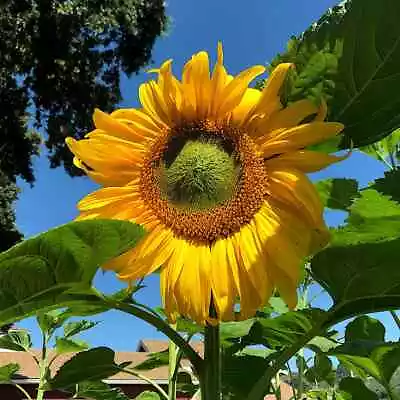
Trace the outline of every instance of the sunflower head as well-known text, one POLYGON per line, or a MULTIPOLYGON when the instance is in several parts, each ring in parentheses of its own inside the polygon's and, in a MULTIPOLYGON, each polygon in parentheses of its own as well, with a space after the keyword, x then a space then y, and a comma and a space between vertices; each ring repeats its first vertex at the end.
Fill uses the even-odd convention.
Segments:
POLYGON ((116 271, 122 280, 134 280, 160 269, 161 289, 165 310, 172 321, 178 313, 202 323, 250 317, 277 290, 291 308, 296 305, 296 293, 302 260, 328 242, 328 232, 322 217, 323 208, 317 194, 305 173, 317 171, 341 159, 333 155, 321 154, 308 150, 308 146, 330 138, 341 131, 342 124, 325 122, 326 107, 316 105, 307 100, 298 101, 284 107, 280 99, 281 88, 292 65, 282 63, 271 74, 262 92, 249 87, 250 81, 265 71, 263 66, 254 66, 233 77, 228 74, 223 64, 222 46, 218 45, 218 60, 211 72, 207 52, 199 52, 184 65, 181 81, 172 74, 170 59, 157 70, 158 79, 141 84, 139 93, 142 109, 119 109, 108 115, 96 110, 94 116, 96 128, 80 141, 68 137, 67 143, 74 155, 74 163, 103 187, 79 202, 80 219, 97 218, 111 218, 129 220, 144 225, 149 233, 138 246, 103 266, 116 271), (210 309, 216 311, 210 318, 210 309))

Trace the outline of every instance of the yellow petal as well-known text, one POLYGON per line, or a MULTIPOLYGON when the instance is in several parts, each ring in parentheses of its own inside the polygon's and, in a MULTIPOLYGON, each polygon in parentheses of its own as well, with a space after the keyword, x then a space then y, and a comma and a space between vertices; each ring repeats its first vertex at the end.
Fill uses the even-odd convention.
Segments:
POLYGON ((261 243, 259 239, 257 229, 253 220, 250 224, 244 225, 238 233, 238 241, 240 244, 240 252, 242 261, 250 280, 251 280, 252 284, 257 291, 258 297, 260 298, 260 302, 259 306, 265 303, 267 299, 272 293, 272 286, 269 278, 267 272, 266 258, 267 254, 265 246, 265 243, 261 243))
POLYGON ((159 80, 158 82, 161 89, 166 106, 168 110, 168 114, 170 118, 175 124, 179 124, 181 120, 181 108, 183 99, 182 95, 182 91, 180 82, 173 76, 171 67, 173 61, 169 60, 161 66, 159 74, 159 80))
POLYGON ((291 104, 287 107, 279 111, 272 115, 268 122, 267 126, 260 128, 266 131, 271 131, 276 129, 285 128, 290 128, 298 125, 302 122, 308 117, 318 113, 318 108, 312 101, 306 100, 301 100, 291 104))
POLYGON ((254 114, 271 114, 282 107, 280 100, 280 91, 283 84, 286 78, 288 72, 293 66, 293 64, 287 63, 281 63, 273 70, 268 79, 267 79, 258 103, 255 107, 253 111, 254 114))
POLYGON ((219 109, 223 100, 221 94, 229 80, 227 72, 223 64, 223 51, 222 44, 223 43, 219 42, 217 52, 217 61, 214 67, 211 79, 211 94, 209 115, 213 118, 217 118, 217 112, 219 109))
POLYGON ((223 320, 229 321, 234 319, 234 307, 237 295, 238 295, 235 284, 231 263, 228 258, 226 240, 224 239, 219 239, 213 245, 211 251, 211 274, 213 298, 217 313, 220 319, 223 320))
POLYGON ((188 260, 181 272, 175 287, 175 294, 179 307, 182 308, 182 314, 191 318, 200 324, 205 324, 209 316, 210 303, 211 299, 211 282, 209 274, 210 270, 210 262, 211 260, 209 247, 204 245, 189 244, 186 252, 188 260))
POLYGON ((257 76, 261 74, 265 71, 265 67, 261 66, 254 66, 244 71, 243 71, 233 78, 233 79, 224 89, 221 95, 223 99, 222 103, 219 110, 217 110, 219 116, 223 117, 227 113, 231 111, 240 104, 250 82, 257 76))
POLYGON ((281 269, 272 267, 271 269, 271 273, 273 277, 275 285, 278 290, 280 296, 286 303, 288 307, 292 310, 296 307, 298 299, 297 294, 297 286, 298 282, 292 281, 281 269))
POLYGON ((169 126, 171 122, 167 111, 167 107, 164 100, 160 89, 158 85, 155 81, 150 81, 140 85, 139 90, 139 98, 142 105, 147 114, 158 124, 163 125, 169 126))
POLYGON ((271 169, 290 168, 296 169, 304 173, 309 173, 316 172, 332 164, 343 160, 347 158, 349 154, 342 156, 336 156, 324 153, 305 150, 300 150, 282 154, 277 157, 270 159, 266 161, 266 167, 271 169))
POLYGON ((245 92, 243 97, 239 105, 234 109, 232 114, 233 120, 240 125, 247 121, 247 116, 252 110, 258 102, 261 96, 261 93, 258 89, 248 88, 245 92))
POLYGON ((207 52, 199 52, 196 59, 194 63, 192 72, 194 83, 195 81, 196 105, 197 117, 201 119, 205 118, 207 114, 210 102, 210 81, 209 60, 207 52))
POLYGON ((111 116, 116 119, 128 120, 132 122, 137 130, 144 136, 152 138, 157 138, 160 134, 161 130, 165 125, 156 121, 153 119, 143 111, 139 109, 131 109, 118 109, 111 113, 111 116))
POLYGON ((117 271, 120 279, 132 281, 140 278, 152 273, 161 267, 163 263, 167 261, 173 251, 173 233, 162 225, 159 225, 151 232, 147 234, 133 250, 129 252, 129 255, 125 254, 107 263, 103 268, 117 271))
POLYGON ((188 245, 185 240, 174 238, 174 250, 170 258, 166 262, 162 272, 164 281, 163 283, 164 291, 163 300, 166 313, 170 320, 174 320, 179 311, 178 304, 175 293, 175 287, 182 270, 187 262, 187 253, 188 245))
POLYGON ((83 211, 90 210, 105 206, 117 201, 122 200, 128 200, 132 198, 134 199, 138 197, 140 194, 137 186, 129 185, 131 186, 115 187, 108 187, 100 189, 88 195, 80 201, 79 200, 78 206, 79 210, 83 211))
POLYGON ((171 288, 170 281, 171 269, 175 267, 173 265, 170 269, 169 267, 162 267, 160 274, 160 290, 164 309, 168 319, 170 323, 176 323, 176 320, 179 314, 178 307, 174 292, 171 288))
POLYGON ((76 164, 81 167, 85 166, 84 171, 95 180, 100 183, 106 186, 123 186, 133 180, 139 171, 143 161, 144 152, 133 143, 128 144, 121 143, 119 138, 110 138, 106 139, 86 139, 78 141, 72 138, 67 138, 66 143, 70 149, 79 160, 76 164))
POLYGON ((135 131, 134 127, 130 127, 126 124, 99 110, 100 109, 95 109, 93 116, 93 119, 96 127, 101 130, 108 133, 109 135, 124 139, 127 141, 140 142, 146 138, 139 132, 135 131))
POLYGON ((206 117, 209 108, 211 96, 210 88, 210 81, 209 60, 208 55, 205 51, 195 54, 184 67, 182 77, 182 87, 184 98, 187 101, 185 113, 187 118, 193 118, 202 119, 206 117))
POLYGON ((231 239, 230 245, 233 247, 234 255, 234 259, 232 256, 232 261, 236 261, 238 268, 237 267, 239 280, 238 291, 240 298, 240 308, 239 319, 246 319, 254 315, 257 309, 261 306, 262 300, 259 294, 257 289, 254 285, 249 275, 242 256, 241 247, 242 243, 241 243, 239 235, 235 234, 231 239))
POLYGON ((300 275, 300 265, 303 258, 308 254, 310 241, 310 229, 306 227, 304 223, 301 223, 295 215, 291 215, 287 213, 275 206, 271 207, 266 202, 254 217, 257 228, 257 232, 268 254, 268 266, 271 262, 271 269, 274 265, 281 269, 292 281, 297 283, 300 275))
POLYGON ((336 136, 343 128, 343 124, 332 122, 314 122, 287 129, 279 130, 278 134, 273 132, 257 141, 260 145, 265 158, 272 157, 273 155, 283 153, 289 151, 303 148, 313 144, 315 144, 336 136))
POLYGON ((323 210, 323 206, 316 190, 314 186, 306 176, 302 173, 293 169, 275 169, 277 170, 268 169, 268 193, 273 199, 277 199, 281 201, 291 208, 296 213, 312 226, 319 226, 321 223, 323 210))

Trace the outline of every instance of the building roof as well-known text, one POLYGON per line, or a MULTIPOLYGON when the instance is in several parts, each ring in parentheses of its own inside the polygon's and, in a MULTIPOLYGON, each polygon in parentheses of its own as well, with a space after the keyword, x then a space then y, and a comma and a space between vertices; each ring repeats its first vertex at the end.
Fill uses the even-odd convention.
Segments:
MULTIPOLYGON (((4 365, 10 363, 19 363, 20 369, 14 378, 15 382, 21 380, 21 383, 37 383, 39 378, 39 369, 33 358, 30 354, 25 352, 7 351, 0 350, 0 365, 4 365)), ((115 360, 117 364, 127 361, 131 362, 130 368, 139 364, 147 359, 150 353, 165 351, 168 347, 168 342, 161 340, 148 340, 144 339, 139 341, 136 352, 115 352, 115 360)), ((168 380, 168 366, 161 366, 161 367, 146 371, 140 371, 140 374, 155 381, 160 384, 167 384, 168 380)), ((148 384, 145 381, 129 374, 125 373, 119 373, 107 379, 106 382, 117 384, 148 384)), ((74 355, 74 353, 60 355, 53 364, 51 370, 53 376, 60 367, 74 355)), ((281 386, 281 400, 290 400, 293 396, 293 388, 288 384, 282 381, 281 386)), ((193 348, 201 354, 203 351, 203 343, 200 341, 192 341, 193 348)), ((190 363, 186 360, 182 360, 183 368, 190 368, 190 363)), ((275 395, 267 395, 264 400, 276 400, 275 395)), ((35 355, 40 358, 40 350, 30 350, 35 355)), ((55 351, 49 351, 50 358, 55 355, 55 351)))

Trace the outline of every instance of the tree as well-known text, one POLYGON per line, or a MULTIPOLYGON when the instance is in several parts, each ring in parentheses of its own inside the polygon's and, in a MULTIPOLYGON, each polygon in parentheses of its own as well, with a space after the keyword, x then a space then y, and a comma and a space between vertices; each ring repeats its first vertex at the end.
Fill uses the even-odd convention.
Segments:
POLYGON ((22 118, 30 104, 34 106, 36 127, 42 127, 47 134, 46 145, 50 152, 51 167, 55 167, 64 164, 67 171, 74 176, 77 172, 72 166, 72 159, 64 144, 66 134, 80 137, 92 127, 91 114, 96 106, 109 112, 121 99, 120 86, 120 73, 132 74, 149 62, 154 41, 165 30, 166 20, 163 0, 3 0, 0 4, 0 86, 2 103, 7 102, 7 108, 0 108, 1 145, 7 146, 7 159, 0 164, 1 169, 10 177, 20 175, 30 183, 34 179, 31 167, 31 157, 35 152, 36 141, 26 132, 26 121, 22 118))
POLYGON ((51 168, 63 164, 69 175, 77 175, 81 172, 72 166, 72 158, 64 143, 65 136, 70 135, 80 138, 92 128, 91 115, 95 106, 109 112, 121 100, 120 83, 121 71, 129 75, 136 72, 150 61, 151 53, 155 40, 167 27, 163 0, 0 0, 0 7, 0 222, 0 250, 4 250, 21 238, 14 225, 15 218, 12 203, 17 197, 16 180, 18 176, 30 183, 35 182, 32 166, 32 156, 37 155, 41 140, 32 128, 41 129, 46 133, 45 143, 48 148, 51 168))
POLYGON ((5 175, 0 172, 0 252, 6 250, 20 240, 21 240, 22 236, 15 226, 15 215, 13 207, 13 203, 17 198, 18 190, 15 184, 8 179, 5 175))

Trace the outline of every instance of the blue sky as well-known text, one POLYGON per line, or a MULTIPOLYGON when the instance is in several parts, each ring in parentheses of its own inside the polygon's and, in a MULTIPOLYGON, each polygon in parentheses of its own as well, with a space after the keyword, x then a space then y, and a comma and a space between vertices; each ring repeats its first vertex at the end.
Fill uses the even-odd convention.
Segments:
MULTIPOLYGON (((158 39, 153 52, 154 66, 158 65, 164 60, 170 58, 174 60, 174 72, 180 74, 183 64, 193 53, 204 49, 211 53, 211 59, 215 60, 217 41, 222 40, 224 48, 224 61, 229 71, 234 74, 254 64, 265 64, 278 52, 283 51, 290 36, 301 32, 320 16, 327 8, 338 2, 331 0, 254 0, 247 2, 235 0, 170 0, 167 5, 167 13, 172 20, 171 27, 167 35, 158 39)), ((20 198, 16 205, 18 228, 28 237, 72 220, 77 215, 76 202, 97 187, 87 178, 69 178, 61 168, 50 170, 44 150, 42 156, 34 161, 36 181, 33 189, 23 183, 20 198)), ((84 337, 94 345, 106 345, 118 350, 134 350, 139 339, 162 337, 153 328, 134 318, 115 312, 110 312, 96 317, 103 322, 84 337)), ((376 177, 382 175, 384 169, 378 162, 355 153, 349 160, 318 174, 316 178, 333 177, 355 177, 363 186, 376 177)), ((138 85, 147 79, 147 74, 143 72, 138 75, 122 79, 123 106, 133 107, 138 105, 138 85)), ((146 279, 147 287, 140 292, 139 299, 152 307, 160 304, 160 300, 157 275, 146 279)), ((95 284, 103 292, 113 292, 123 287, 111 273, 98 274, 95 284)), ((37 330, 33 320, 29 319, 19 324, 32 330, 35 345, 39 345, 37 330)), ((336 214, 329 214, 328 223, 336 224, 342 216, 336 214)), ((388 326, 392 326, 390 318, 382 317, 388 326)), ((320 306, 326 305, 326 299, 321 299, 320 306)))

